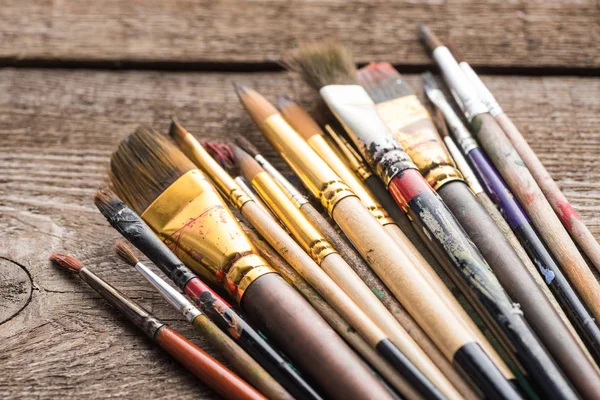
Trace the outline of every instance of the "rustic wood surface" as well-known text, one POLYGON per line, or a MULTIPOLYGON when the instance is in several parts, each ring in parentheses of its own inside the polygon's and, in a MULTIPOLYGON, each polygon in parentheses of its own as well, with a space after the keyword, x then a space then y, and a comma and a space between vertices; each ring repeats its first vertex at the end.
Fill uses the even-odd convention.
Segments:
MULTIPOLYGON (((274 69, 281 53, 299 40, 335 36, 351 46, 361 62, 377 59, 392 61, 406 71, 416 71, 431 63, 416 39, 415 23, 428 22, 441 35, 457 42, 469 60, 489 71, 547 75, 558 72, 566 76, 483 76, 489 85, 595 235, 600 239, 600 172, 597 159, 600 152, 600 47, 600 7, 597 0, 493 2, 484 5, 465 0, 377 2, 336 0, 316 2, 236 1, 104 1, 4 0, 0 6, 0 82, 0 372, 0 398, 215 398, 214 394, 146 338, 81 281, 49 264, 47 257, 54 250, 69 250, 98 274, 211 353, 210 346, 140 278, 111 252, 117 235, 93 206, 92 195, 103 183, 109 155, 120 140, 142 122, 165 131, 174 112, 188 129, 203 139, 223 140, 239 133, 248 135, 263 153, 284 167, 242 110, 230 84, 233 79, 254 86, 270 98, 285 92, 307 106, 315 105, 316 95, 296 78, 274 69), (124 65, 130 70, 107 70, 124 65)), ((409 74, 409 82, 417 89, 420 77, 409 74)))
POLYGON ((377 1, 357 0, 296 1, 259 0, 250 2, 202 0, 134 0, 130 1, 104 0, 53 1, 49 0, 3 0, 0 10, 0 58, 10 60, 141 61, 204 63, 270 63, 280 59, 280 53, 301 40, 313 40, 332 36, 349 43, 362 62, 380 58, 403 65, 429 64, 430 60, 417 41, 416 23, 428 23, 441 37, 453 39, 474 65, 538 67, 542 66, 591 68, 600 66, 600 8, 597 0, 542 0, 519 1, 425 0, 377 1))

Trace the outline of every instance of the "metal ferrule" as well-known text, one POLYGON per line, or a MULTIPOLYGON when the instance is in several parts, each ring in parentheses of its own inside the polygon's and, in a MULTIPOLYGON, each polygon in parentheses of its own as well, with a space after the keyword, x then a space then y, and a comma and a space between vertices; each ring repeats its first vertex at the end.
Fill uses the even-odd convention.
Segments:
POLYGON ((233 178, 225 171, 190 133, 187 133, 182 140, 177 141, 186 156, 199 168, 208 175, 221 194, 227 198, 237 209, 241 209, 245 203, 252 200, 235 182, 233 178))
POLYGON ((477 73, 473 70, 469 64, 465 62, 461 62, 459 65, 464 74, 476 92, 478 96, 488 109, 491 115, 495 117, 498 115, 503 114, 504 112, 500 105, 487 87, 480 78, 477 73))
POLYGON ((350 169, 342 160, 341 156, 327 139, 322 135, 314 135, 306 141, 315 151, 334 171, 350 188, 359 198, 372 215, 383 225, 394 223, 382 206, 376 202, 361 182, 350 169))
POLYGON ((363 181, 364 181, 373 175, 370 169, 347 141, 341 136, 329 125, 325 125, 325 129, 335 143, 338 150, 343 154, 342 158, 355 174, 363 181))
POLYGON ((451 136, 445 136, 443 139, 449 152, 453 158, 455 163, 462 174, 465 180, 471 189, 475 194, 481 194, 484 190, 477 178, 474 172, 463 155, 454 141, 451 136))
POLYGON ((301 180, 315 198, 319 199, 323 206, 331 216, 336 205, 339 201, 354 194, 331 169, 310 147, 279 113, 267 117, 261 127, 265 135, 301 180))
POLYGON ((205 176, 199 170, 195 169, 184 174, 163 192, 141 215, 144 220, 183 262, 198 274, 211 281, 223 285, 236 300, 240 300, 246 288, 257 278, 264 274, 274 272, 262 258, 256 255, 256 251, 228 208, 205 176))
POLYGON ((428 182, 435 190, 449 182, 463 179, 461 174, 455 167, 452 159, 446 150, 431 118, 427 111, 415 95, 409 95, 377 104, 376 108, 379 115, 402 146, 428 182))
POLYGON ((479 147, 479 146, 476 140, 465 126, 450 104, 446 99, 442 91, 438 89, 427 91, 427 96, 442 113, 454 138, 464 153, 467 154, 472 150, 479 147))
POLYGON ((288 196, 288 198, 299 208, 310 201, 290 182, 269 162, 263 156, 259 154, 254 158, 277 183, 284 191, 288 196))
POLYGON ((267 172, 260 172, 252 181, 253 186, 265 201, 289 230, 292 235, 304 250, 320 265, 324 258, 330 254, 337 252, 331 245, 310 223, 301 212, 293 204, 267 172))
POLYGON ((457 62, 447 47, 441 45, 433 51, 432 56, 437 63, 450 89, 462 108, 469 122, 477 115, 488 112, 487 108, 479 98, 459 66, 457 62))
POLYGON ((320 93, 331 110, 344 127, 359 151, 367 162, 387 186, 395 176, 407 169, 416 169, 415 165, 378 115, 374 103, 362 86, 358 85, 329 85, 320 89, 320 93))
POLYGON ((188 300, 179 292, 168 284, 161 278, 153 272, 142 263, 138 262, 135 266, 136 269, 147 281, 153 285, 166 301, 183 314, 189 322, 191 322, 202 313, 188 300))
POLYGON ((121 312, 150 338, 154 338, 156 332, 165 324, 152 316, 145 310, 120 292, 115 288, 103 280, 86 268, 82 268, 79 272, 79 276, 91 287, 107 301, 121 312))

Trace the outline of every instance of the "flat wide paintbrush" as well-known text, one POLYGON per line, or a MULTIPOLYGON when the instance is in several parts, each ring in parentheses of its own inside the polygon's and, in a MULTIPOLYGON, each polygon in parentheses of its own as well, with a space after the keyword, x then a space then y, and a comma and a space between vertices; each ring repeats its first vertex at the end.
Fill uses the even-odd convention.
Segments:
POLYGON ((325 238, 308 222, 271 177, 252 157, 236 146, 233 150, 236 162, 243 174, 289 230, 294 238, 313 259, 316 263, 304 263, 301 270, 296 271, 309 283, 376 349, 425 397, 434 399, 443 397, 436 385, 444 388, 448 396, 459 396, 453 387, 380 302, 374 294, 356 274, 325 238))
MULTIPOLYGON (((332 398, 372 398, 374 391, 377 397, 389 398, 388 392, 366 369, 352 351, 307 302, 272 269, 264 259, 260 257, 219 195, 201 172, 174 146, 165 138, 154 131, 141 127, 122 142, 111 158, 111 181, 116 191, 144 220, 186 265, 215 283, 223 286, 240 305, 243 311, 268 334, 302 370, 311 375, 332 398)), ((255 204, 236 186, 237 202, 255 204)), ((208 158, 216 162, 198 145, 208 158)), ((274 224, 278 226, 271 218, 267 217, 274 224)))
POLYGON ((246 87, 238 87, 238 94, 243 105, 274 147, 279 151, 315 197, 319 198, 325 208, 366 260, 399 300, 440 348, 448 359, 456 362, 474 378, 480 378, 478 385, 484 393, 502 393, 509 398, 519 398, 518 394, 477 343, 472 333, 459 319, 455 318, 451 309, 430 284, 413 263, 408 255, 403 252, 355 195, 284 119, 270 103, 256 91, 246 87))
MULTIPOLYGON (((411 259, 421 272, 435 288, 437 293, 442 296, 464 323, 470 325, 474 334, 478 336, 480 342, 489 354, 495 356, 495 352, 448 288, 414 245, 394 221, 390 219, 381 205, 373 199, 371 195, 341 159, 339 155, 325 137, 325 134, 305 110, 288 98, 280 97, 278 102, 279 108, 286 119, 290 124, 306 141, 315 151, 351 189, 386 230, 400 248, 407 254, 412 257, 411 259)), ((500 362, 499 357, 494 357, 495 362, 500 362)))
POLYGON ((471 84, 450 52, 432 32, 424 26, 420 26, 421 38, 441 70, 446 81, 462 107, 476 137, 492 162, 522 206, 553 256, 596 320, 600 320, 600 286, 573 241, 557 216, 531 173, 506 134, 472 88, 471 84))
MULTIPOLYGON (((532 175, 563 225, 575 242, 587 256, 594 266, 600 272, 600 244, 581 219, 577 212, 565 196, 528 143, 520 131, 504 111, 490 91, 467 62, 461 60, 459 65, 474 90, 508 137, 532 175)), ((456 50, 452 47, 451 52, 456 56, 456 50)))
MULTIPOLYGON (((237 314, 229 304, 210 289, 201 279, 188 269, 154 233, 141 217, 115 196, 106 192, 100 191, 95 194, 94 202, 100 211, 113 227, 143 253, 173 281, 182 291, 188 295, 207 317, 251 356, 294 396, 298 398, 321 398, 288 362, 259 333, 237 314)), ((271 385, 272 390, 265 390, 270 393, 277 394, 278 385, 271 385)), ((260 374, 254 374, 258 381, 261 385, 260 374)), ((252 369, 248 369, 247 372, 252 373, 252 369)), ((247 379, 254 383, 252 378, 247 379)))
POLYGON ((294 399, 291 395, 278 383, 252 358, 228 336, 223 332, 204 314, 180 293, 155 274, 141 262, 124 242, 118 242, 115 251, 119 257, 132 266, 152 284, 167 301, 172 306, 182 314, 233 367, 237 371, 251 384, 269 399, 294 399))
MULTIPOLYGON (((398 72, 390 64, 382 63, 368 66, 358 71, 358 79, 376 103, 377 112, 427 180, 440 196, 482 254, 510 298, 518 303, 525 314, 525 318, 545 347, 561 366, 569 368, 576 364, 589 362, 573 337, 529 272, 514 249, 496 223, 477 199, 454 166, 428 113, 398 72), (559 360, 559 355, 565 356, 564 360, 559 360)), ((516 355, 529 370, 538 369, 546 363, 549 377, 554 369, 551 358, 541 358, 528 365, 526 360, 544 352, 532 348, 533 344, 528 342, 527 346, 516 347, 516 355)), ((512 341, 521 342, 516 336, 512 341)))
POLYGON ((66 270, 77 275, 112 305, 120 311, 145 334, 202 381, 218 393, 226 398, 235 399, 265 399, 261 394, 216 360, 165 324, 155 318, 137 304, 86 268, 73 256, 62 253, 53 253, 49 258, 66 270))
MULTIPOLYGON (((597 357, 600 331, 589 313, 583 305, 537 234, 535 229, 499 174, 487 158, 475 140, 447 101, 431 75, 424 76, 426 94, 445 116, 453 133, 491 197, 502 211, 508 223, 525 247, 527 252, 539 269, 531 271, 541 280, 540 286, 549 288, 556 296, 567 312, 591 351, 597 357)), ((552 316, 545 321, 528 319, 548 349, 576 387, 589 398, 600 396, 600 380, 595 365, 591 363, 575 340, 576 334, 572 334, 563 323, 554 328, 544 325, 556 319, 552 316)), ((515 295, 515 300, 519 301, 527 317, 536 310, 529 310, 528 299, 524 302, 515 295)), ((511 287, 505 285, 510 294, 511 287)), ((542 300, 540 306, 547 307, 542 300)))

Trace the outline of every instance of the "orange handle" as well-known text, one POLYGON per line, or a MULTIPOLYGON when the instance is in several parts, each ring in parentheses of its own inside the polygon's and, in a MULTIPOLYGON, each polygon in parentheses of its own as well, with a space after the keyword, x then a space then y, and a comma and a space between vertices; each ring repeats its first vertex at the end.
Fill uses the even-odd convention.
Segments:
POLYGON ((251 400, 265 400, 267 399, 263 396, 252 387, 226 367, 178 333, 167 326, 163 326, 156 333, 154 340, 174 358, 178 361, 197 377, 218 393, 228 399, 251 400))

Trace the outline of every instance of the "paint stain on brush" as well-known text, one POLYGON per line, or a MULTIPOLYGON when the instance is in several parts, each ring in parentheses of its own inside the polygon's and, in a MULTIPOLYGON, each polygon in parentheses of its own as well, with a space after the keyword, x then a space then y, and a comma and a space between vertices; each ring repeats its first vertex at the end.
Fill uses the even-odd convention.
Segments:
POLYGON ((380 299, 384 299, 385 297, 385 293, 382 291, 375 288, 371 288, 371 291, 380 299))

